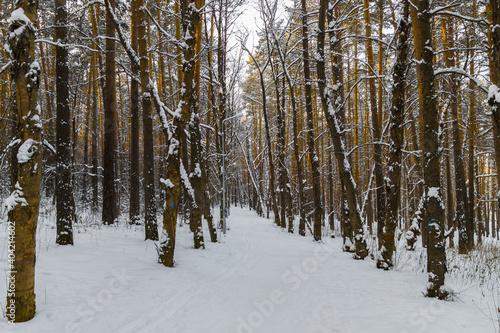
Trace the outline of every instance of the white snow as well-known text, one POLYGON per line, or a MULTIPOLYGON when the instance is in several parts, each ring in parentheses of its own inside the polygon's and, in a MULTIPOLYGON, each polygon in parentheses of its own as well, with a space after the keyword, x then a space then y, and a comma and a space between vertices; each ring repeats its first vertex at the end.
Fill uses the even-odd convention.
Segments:
POLYGON ((500 103, 500 90, 498 86, 494 84, 490 85, 488 93, 488 100, 494 99, 496 103, 500 103))
POLYGON ((183 183, 184 187, 188 193, 191 198, 192 198, 193 202, 195 202, 195 194, 186 171, 182 162, 181 161, 180 168, 180 173, 181 179, 183 183))
MULTIPOLYGON (((12 55, 12 51, 9 44, 5 42, 3 46, 6 53, 7 54, 10 56, 12 55)), ((2 68, 1 72, 2 72, 8 67, 6 67, 7 65, 3 67, 2 68)), ((10 62, 9 65, 10 67, 10 62)))
POLYGON ((10 18, 7 21, 9 24, 15 21, 23 21, 26 25, 30 25, 31 23, 30 19, 25 15, 24 10, 24 9, 20 7, 12 11, 10 18))
POLYGON ((439 203, 442 209, 444 210, 445 208, 442 198, 441 194, 440 187, 431 187, 428 189, 427 196, 428 200, 430 200, 430 198, 435 198, 439 203))
MULTIPOLYGON (((144 231, 118 227, 85 227, 75 225, 75 246, 56 246, 53 221, 40 221, 37 233, 36 316, 32 321, 11 326, 4 317, 0 322, 0 332, 47 333, 57 332, 230 333, 267 332, 271 333, 336 332, 476 332, 493 332, 492 322, 480 311, 488 310, 480 293, 470 288, 461 292, 459 301, 445 302, 423 297, 428 274, 411 270, 387 271, 377 270, 373 260, 352 260, 352 254, 342 252, 342 238, 324 239, 324 243, 314 243, 311 238, 291 235, 273 226, 272 220, 265 220, 246 210, 232 207, 228 222, 230 229, 220 243, 206 243, 206 250, 194 250, 189 226, 178 227, 175 268, 166 268, 157 263, 157 253, 153 242, 144 240, 144 231)), ((7 278, 7 229, 3 223, 0 228, 0 266, 7 278)), ((0 295, 6 295, 6 278, 1 278, 0 295)))
POLYGON ((14 190, 10 195, 9 197, 4 200, 4 204, 6 207, 7 211, 11 211, 12 210, 19 204, 21 204, 21 206, 28 206, 28 203, 24 197, 24 194, 18 182, 15 184, 15 188, 14 190))
POLYGON ((431 197, 438 198, 436 199, 441 200, 440 192, 440 188, 438 187, 430 187, 428 190, 428 194, 427 194, 429 198, 431 197))
POLYGON ((172 183, 170 179, 166 178, 168 179, 160 178, 160 183, 162 183, 165 187, 169 189, 174 188, 174 184, 172 183))
POLYGON ((37 142, 32 139, 27 139, 27 140, 23 142, 21 146, 19 148, 17 155, 18 163, 22 164, 28 162, 32 157, 37 148, 35 144, 37 142))

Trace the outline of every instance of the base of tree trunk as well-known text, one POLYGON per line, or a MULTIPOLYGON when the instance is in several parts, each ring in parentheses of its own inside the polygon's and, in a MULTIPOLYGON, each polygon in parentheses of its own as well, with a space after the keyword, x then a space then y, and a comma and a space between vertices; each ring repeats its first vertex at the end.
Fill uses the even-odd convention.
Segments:
POLYGON ((429 281, 427 287, 427 289, 425 295, 427 297, 433 298, 437 298, 441 300, 444 300, 448 298, 450 294, 449 291, 444 289, 443 286, 444 281, 441 281, 437 275, 430 273, 429 274, 429 281))
POLYGON ((15 297, 11 298, 8 298, 7 303, 6 312, 8 320, 17 323, 25 322, 31 320, 35 315, 35 311, 36 307, 35 302, 35 294, 31 291, 21 291, 15 290, 15 297), (8 308, 11 303, 14 307, 13 314, 16 316, 11 316, 11 312, 12 308, 8 308))
POLYGON ((167 241, 162 243, 159 248, 158 246, 157 248, 158 256, 158 262, 162 264, 167 267, 173 267, 174 265, 174 253, 175 245, 171 240, 167 240, 167 241))
POLYGON ((363 230, 361 228, 356 234, 354 238, 355 240, 355 253, 353 256, 354 259, 359 260, 363 260, 367 257, 369 253, 367 244, 363 234, 363 230))

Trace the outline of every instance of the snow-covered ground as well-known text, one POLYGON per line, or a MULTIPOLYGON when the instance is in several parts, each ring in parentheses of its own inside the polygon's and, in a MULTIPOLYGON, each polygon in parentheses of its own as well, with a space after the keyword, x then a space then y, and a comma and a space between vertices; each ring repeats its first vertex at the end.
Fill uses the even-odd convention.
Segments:
MULTIPOLYGON (((455 301, 438 301, 423 297, 427 275, 410 269, 386 272, 376 269, 373 260, 356 261, 347 253, 341 252, 341 239, 325 239, 323 244, 314 243, 311 239, 289 234, 273 226, 272 221, 263 219, 244 209, 233 208, 229 223, 230 229, 220 244, 206 243, 206 250, 193 250, 192 235, 185 226, 178 230, 175 268, 166 268, 157 263, 157 254, 154 242, 143 240, 143 230, 120 227, 76 228, 74 246, 55 246, 55 230, 43 223, 39 226, 36 275, 37 312, 35 318, 27 323, 10 325, 5 318, 0 319, 0 332, 47 333, 74 332, 145 332, 185 333, 208 332, 220 333, 231 332, 245 333, 258 332, 308 332, 494 332, 498 329, 488 317, 495 299, 475 288, 461 290, 455 301)), ((5 310, 6 281, 7 277, 5 223, 0 225, 0 276, 0 306, 5 310)))

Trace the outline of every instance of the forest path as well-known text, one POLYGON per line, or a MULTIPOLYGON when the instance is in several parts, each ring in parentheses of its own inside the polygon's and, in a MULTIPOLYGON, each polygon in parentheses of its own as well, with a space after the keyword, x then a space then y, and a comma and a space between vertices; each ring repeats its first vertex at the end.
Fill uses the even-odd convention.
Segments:
MULTIPOLYGON (((475 294, 463 294, 456 302, 439 302, 422 296, 426 281, 425 274, 408 271, 377 271, 373 260, 355 261, 350 254, 341 252, 341 239, 325 239, 323 243, 315 243, 310 238, 290 234, 250 211, 233 207, 228 222, 230 229, 220 243, 207 243, 206 250, 193 250, 192 235, 186 225, 178 230, 175 268, 165 268, 156 262, 156 250, 153 242, 143 242, 143 230, 107 227, 75 234, 75 247, 64 247, 53 245, 53 229, 46 227, 39 230, 39 256, 37 264, 37 315, 31 322, 11 326, 5 320, 0 322, 0 332, 90 332, 195 333, 308 332, 494 332, 492 323, 470 299, 474 296, 482 310, 487 310, 487 304, 479 304, 475 294)), ((5 295, 5 284, 0 282, 0 295, 5 295)), ((0 230, 0 246, 5 239, 4 230, 0 230)), ((0 267, 4 268, 6 253, 1 258, 0 267)))

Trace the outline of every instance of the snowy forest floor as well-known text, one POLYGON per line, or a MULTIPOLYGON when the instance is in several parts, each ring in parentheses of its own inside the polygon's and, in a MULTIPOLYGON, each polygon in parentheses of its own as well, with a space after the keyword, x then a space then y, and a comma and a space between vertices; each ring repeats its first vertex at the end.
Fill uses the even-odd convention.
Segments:
MULTIPOLYGON (((73 332, 143 332, 194 333, 309 332, 497 332, 498 286, 482 287, 451 276, 447 284, 456 293, 453 301, 437 301, 423 296, 427 279, 421 268, 422 250, 410 254, 400 253, 396 270, 382 271, 377 269, 373 260, 357 261, 341 250, 342 238, 326 238, 319 244, 306 237, 288 234, 273 225, 272 220, 261 219, 254 212, 233 207, 229 222, 230 229, 220 243, 206 243, 206 250, 194 250, 188 225, 178 229, 175 268, 166 268, 157 263, 155 243, 145 240, 141 227, 131 228, 124 223, 114 227, 75 225, 75 246, 56 246, 54 225, 43 219, 38 227, 36 277, 37 313, 32 321, 11 326, 5 318, 0 319, 0 332, 46 333, 73 332)), ((0 305, 5 313, 7 266, 6 223, 0 225, 0 305)))

